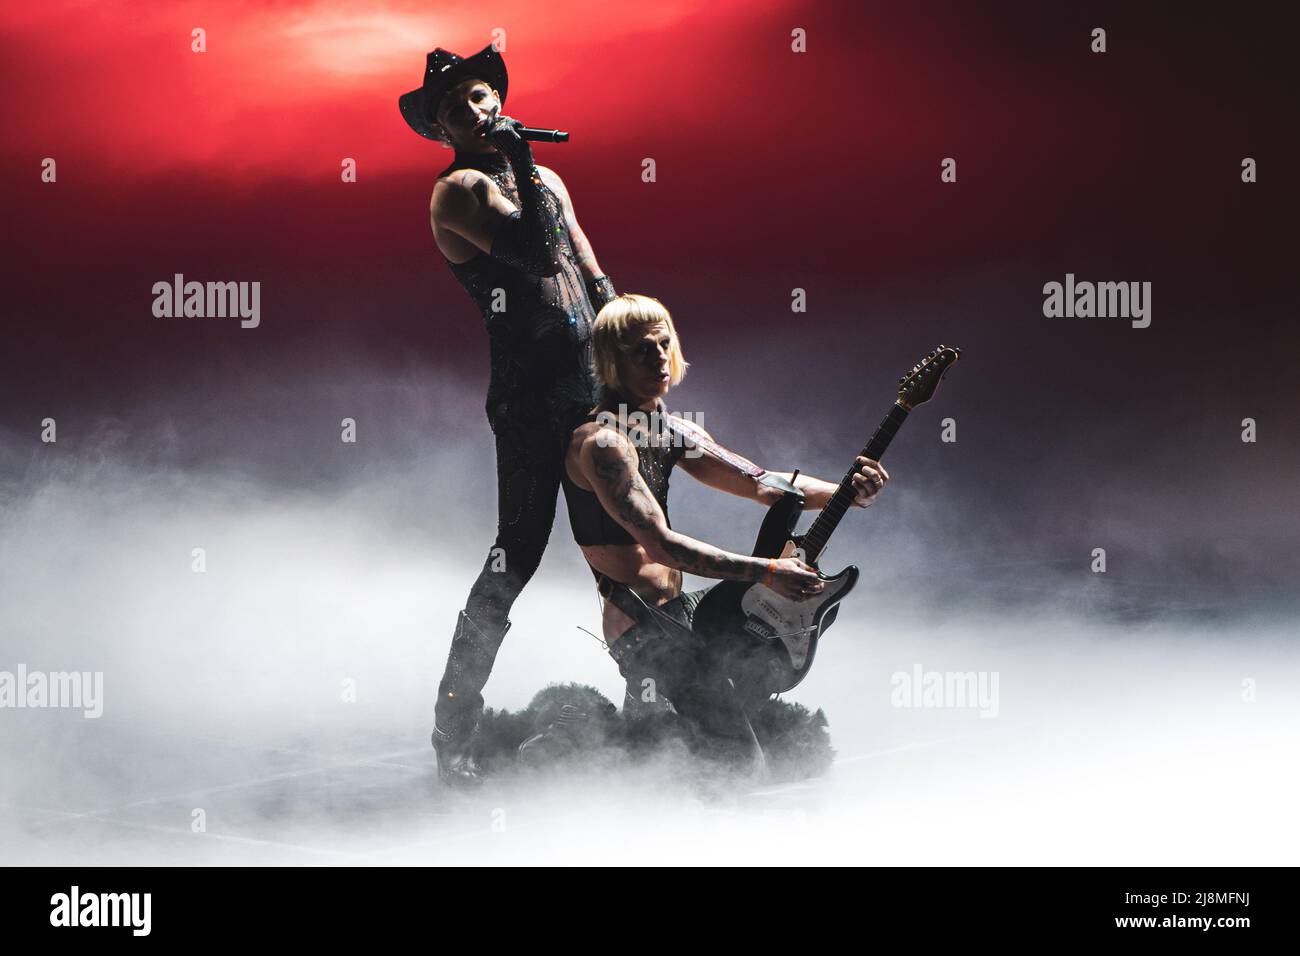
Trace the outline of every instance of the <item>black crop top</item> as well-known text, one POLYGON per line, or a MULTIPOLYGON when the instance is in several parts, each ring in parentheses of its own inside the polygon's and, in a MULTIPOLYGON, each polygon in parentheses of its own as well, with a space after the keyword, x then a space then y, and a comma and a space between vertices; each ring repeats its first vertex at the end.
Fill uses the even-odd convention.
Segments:
MULTIPOLYGON (((637 543, 621 524, 606 512, 595 493, 579 487, 569 477, 566 468, 562 474, 566 504, 574 537, 579 545, 629 545, 637 543)), ((664 428, 663 419, 656 417, 650 420, 657 425, 657 440, 637 430, 631 434, 639 459, 638 470, 668 519, 669 473, 685 451, 682 441, 664 428)), ((593 411, 584 418, 584 424, 598 420, 598 412, 593 411)))

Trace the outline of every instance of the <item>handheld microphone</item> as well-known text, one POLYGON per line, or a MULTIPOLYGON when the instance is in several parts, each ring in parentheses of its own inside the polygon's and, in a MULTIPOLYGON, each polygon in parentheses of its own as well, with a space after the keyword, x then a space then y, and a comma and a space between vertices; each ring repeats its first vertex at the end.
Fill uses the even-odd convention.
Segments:
POLYGON ((552 129, 533 128, 524 126, 515 128, 517 133, 524 141, 543 142, 553 142, 560 143, 569 141, 570 134, 568 132, 552 129))

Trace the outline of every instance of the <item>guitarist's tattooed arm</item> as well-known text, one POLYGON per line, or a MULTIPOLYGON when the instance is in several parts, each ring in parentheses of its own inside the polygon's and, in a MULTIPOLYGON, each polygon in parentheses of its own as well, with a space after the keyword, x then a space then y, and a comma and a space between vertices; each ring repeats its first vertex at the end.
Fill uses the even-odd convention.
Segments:
POLYGON ((794 559, 768 560, 729 552, 675 531, 669 527, 661 508, 639 473, 637 451, 631 441, 615 428, 593 429, 585 438, 579 454, 582 473, 590 484, 605 511, 621 524, 654 561, 675 569, 711 578, 756 582, 764 579, 771 567, 771 587, 791 598, 820 590, 820 582, 806 565, 794 559))
MULTIPOLYGON (((679 466, 701 482, 714 488, 770 506, 782 498, 780 490, 702 450, 698 457, 683 456, 679 466)), ((859 456, 856 461, 853 482, 856 494, 852 504, 862 508, 872 503, 889 478, 889 474, 878 461, 859 456)), ((840 485, 806 474, 765 471, 769 475, 789 481, 804 495, 804 510, 819 510, 825 507, 840 485)), ((748 460, 724 448, 696 423, 693 427, 725 452, 744 462, 748 460)))

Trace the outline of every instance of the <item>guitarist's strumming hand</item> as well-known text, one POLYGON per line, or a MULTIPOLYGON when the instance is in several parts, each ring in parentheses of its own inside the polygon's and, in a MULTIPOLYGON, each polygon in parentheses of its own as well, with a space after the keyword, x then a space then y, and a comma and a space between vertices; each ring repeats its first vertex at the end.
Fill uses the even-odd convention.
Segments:
POLYGON ((889 479, 888 473, 880 462, 863 456, 857 456, 856 461, 857 470, 852 479, 856 494, 852 504, 856 507, 866 507, 873 503, 876 497, 889 479))
POLYGON ((800 559, 789 557, 770 560, 762 583, 784 597, 794 600, 802 600, 820 593, 824 588, 824 584, 814 569, 800 559))

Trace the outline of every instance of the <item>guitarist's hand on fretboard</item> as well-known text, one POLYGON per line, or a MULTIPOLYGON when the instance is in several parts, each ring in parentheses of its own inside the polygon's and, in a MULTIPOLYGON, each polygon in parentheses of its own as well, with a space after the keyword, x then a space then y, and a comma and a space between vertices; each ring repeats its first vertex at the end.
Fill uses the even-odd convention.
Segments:
POLYGON ((856 459, 856 469, 852 479, 856 494, 852 504, 856 507, 866 507, 871 505, 890 477, 881 462, 859 455, 856 459))

